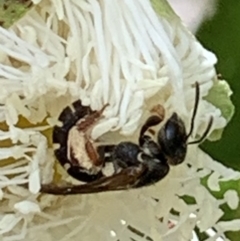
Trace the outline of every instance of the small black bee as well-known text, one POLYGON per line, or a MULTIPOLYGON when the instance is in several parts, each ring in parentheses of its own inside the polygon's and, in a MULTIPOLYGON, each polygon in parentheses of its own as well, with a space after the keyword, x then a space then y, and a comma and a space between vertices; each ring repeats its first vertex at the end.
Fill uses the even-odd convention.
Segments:
POLYGON ((200 139, 189 143, 187 141, 193 132, 195 119, 199 102, 200 91, 198 82, 196 88, 195 103, 189 132, 187 133, 184 123, 177 113, 173 113, 157 134, 157 143, 145 133, 152 127, 160 123, 164 119, 158 115, 150 116, 142 127, 139 136, 138 144, 130 142, 122 142, 116 145, 97 146, 97 144, 92 142, 88 136, 94 123, 100 118, 105 106, 99 111, 93 111, 88 107, 82 106, 80 101, 73 102, 73 110, 69 107, 65 108, 58 119, 63 123, 62 127, 55 127, 53 131, 53 143, 59 143, 60 147, 55 152, 56 157, 71 176, 81 181, 87 182, 86 184, 78 185, 67 184, 62 186, 51 184, 42 185, 41 192, 58 195, 81 194, 85 194, 119 190, 123 190, 151 185, 159 181, 165 177, 169 171, 169 165, 178 165, 184 161, 187 151, 187 145, 201 143, 209 132, 213 122, 212 116, 205 131, 200 139), (108 162, 112 165, 114 170, 110 176, 104 174, 104 169, 108 162))

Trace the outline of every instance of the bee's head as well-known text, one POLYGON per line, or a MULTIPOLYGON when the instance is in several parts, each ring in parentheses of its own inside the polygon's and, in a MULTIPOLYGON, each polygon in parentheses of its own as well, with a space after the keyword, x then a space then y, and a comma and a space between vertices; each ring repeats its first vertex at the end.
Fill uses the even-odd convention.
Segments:
POLYGON ((170 165, 176 165, 180 164, 184 161, 187 151, 187 145, 192 144, 198 144, 202 142, 208 134, 211 128, 213 121, 212 116, 209 121, 208 125, 205 131, 201 137, 197 140, 191 142, 187 142, 188 139, 192 134, 194 127, 194 123, 196 115, 199 102, 200 94, 199 85, 196 81, 196 89, 195 102, 192 115, 190 129, 187 134, 186 131, 185 125, 183 121, 177 114, 178 113, 173 113, 171 117, 167 121, 158 133, 158 143, 163 154, 170 165))
POLYGON ((172 114, 172 115, 163 126, 158 133, 158 143, 160 146, 163 153, 168 161, 170 165, 175 165, 179 164, 183 162, 185 158, 187 150, 187 139, 188 137, 186 133, 186 129, 184 124, 181 118, 175 113, 172 114))

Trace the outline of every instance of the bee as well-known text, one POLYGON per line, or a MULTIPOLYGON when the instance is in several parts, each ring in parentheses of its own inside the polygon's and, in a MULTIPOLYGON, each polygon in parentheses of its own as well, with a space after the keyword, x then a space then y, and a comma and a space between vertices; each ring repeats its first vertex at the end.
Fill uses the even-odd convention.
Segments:
POLYGON ((187 132, 183 121, 175 111, 157 133, 157 142, 146 133, 154 126, 158 125, 164 118, 159 115, 153 115, 148 118, 141 128, 137 144, 132 142, 121 142, 115 145, 98 145, 90 140, 89 136, 93 126, 101 117, 106 105, 99 111, 93 111, 88 107, 82 105, 80 100, 73 103, 73 108, 68 107, 64 109, 59 117, 59 121, 63 122, 62 126, 55 126, 53 132, 53 142, 59 144, 59 148, 55 150, 56 157, 60 163, 71 176, 87 183, 78 185, 66 184, 60 186, 56 184, 45 184, 41 186, 41 192, 58 195, 85 194, 96 193, 110 191, 125 190, 147 186, 157 183, 165 177, 168 173, 171 165, 173 166, 181 164, 185 159, 188 145, 201 143, 205 139, 209 132, 213 123, 213 117, 210 117, 207 127, 200 139, 188 142, 189 137, 191 136, 194 129, 194 123, 199 103, 200 93, 199 83, 196 83, 195 103, 191 120, 190 130, 187 132), (106 175, 105 168, 110 164, 114 170, 111 174, 106 175))

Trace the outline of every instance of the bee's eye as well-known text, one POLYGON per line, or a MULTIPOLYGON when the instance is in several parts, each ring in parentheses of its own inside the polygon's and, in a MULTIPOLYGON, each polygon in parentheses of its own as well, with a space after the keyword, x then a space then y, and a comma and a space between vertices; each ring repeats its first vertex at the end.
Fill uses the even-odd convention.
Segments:
POLYGON ((160 130, 158 134, 158 142, 164 154, 170 157, 179 156, 179 152, 185 152, 186 150, 186 142, 187 138, 185 126, 183 122, 179 116, 175 113, 173 113, 173 114, 168 120, 165 124, 160 130))
POLYGON ((178 136, 179 132, 179 125, 176 120, 177 120, 177 117, 175 113, 173 115, 167 122, 164 129, 163 129, 165 137, 165 138, 166 141, 170 141, 171 142, 175 140, 177 134, 178 136))

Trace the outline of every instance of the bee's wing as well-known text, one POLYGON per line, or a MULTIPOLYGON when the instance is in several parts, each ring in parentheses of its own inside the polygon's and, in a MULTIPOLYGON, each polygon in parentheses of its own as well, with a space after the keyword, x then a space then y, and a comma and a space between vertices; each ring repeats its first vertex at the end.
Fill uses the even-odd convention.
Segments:
POLYGON ((50 184, 42 185, 40 192, 45 193, 47 193, 57 195, 85 194, 96 193, 109 191, 124 190, 134 188, 138 182, 141 176, 147 168, 143 165, 141 164, 133 167, 129 167, 114 175, 108 177, 104 177, 90 183, 79 185, 69 185, 59 186, 54 184, 50 184))

